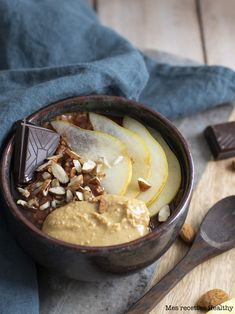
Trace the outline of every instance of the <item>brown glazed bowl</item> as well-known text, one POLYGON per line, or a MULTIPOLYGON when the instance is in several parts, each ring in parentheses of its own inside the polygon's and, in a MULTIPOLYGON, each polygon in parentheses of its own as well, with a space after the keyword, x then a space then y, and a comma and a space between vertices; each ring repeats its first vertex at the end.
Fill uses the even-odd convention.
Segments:
POLYGON ((12 136, 4 150, 1 163, 1 171, 0 176, 2 193, 6 203, 6 214, 9 226, 20 246, 40 264, 53 270, 72 278, 84 280, 100 280, 112 276, 120 276, 120 274, 127 274, 145 267, 159 259, 175 240, 186 218, 187 213, 192 191, 193 179, 193 167, 192 158, 187 144, 181 134, 172 123, 158 113, 136 102, 121 97, 105 96, 86 96, 71 98, 54 103, 34 113, 27 118, 30 121, 39 125, 46 121, 50 120, 57 115, 70 112, 90 111, 119 116, 128 115, 159 131, 175 153, 180 163, 182 172, 182 183, 176 207, 168 220, 146 236, 125 244, 105 247, 89 247, 70 244, 52 238, 43 233, 25 217, 22 210, 16 204, 13 196, 12 169, 11 165, 14 140, 14 135, 12 136))

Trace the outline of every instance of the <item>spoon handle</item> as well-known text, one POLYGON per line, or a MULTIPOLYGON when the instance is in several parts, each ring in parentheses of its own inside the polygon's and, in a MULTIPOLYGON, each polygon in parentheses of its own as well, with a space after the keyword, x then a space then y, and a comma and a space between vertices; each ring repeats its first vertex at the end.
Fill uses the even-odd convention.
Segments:
POLYGON ((173 287, 175 287, 180 280, 195 267, 209 258, 219 254, 219 250, 215 248, 210 246, 206 243, 203 240, 200 236, 198 236, 190 250, 188 252, 178 264, 168 273, 155 285, 140 299, 125 313, 128 314, 146 314, 150 312, 168 293, 173 287))

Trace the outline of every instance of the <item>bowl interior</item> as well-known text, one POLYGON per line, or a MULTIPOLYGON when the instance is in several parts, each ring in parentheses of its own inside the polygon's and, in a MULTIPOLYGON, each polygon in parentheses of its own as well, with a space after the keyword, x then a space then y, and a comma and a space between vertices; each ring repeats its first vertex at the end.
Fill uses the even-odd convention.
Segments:
MULTIPOLYGON (((186 143, 184 139, 177 129, 165 118, 144 106, 120 97, 106 96, 89 96, 85 97, 77 97, 61 101, 48 106, 29 116, 27 120, 36 124, 41 125, 45 122, 52 120, 55 116, 67 113, 76 112, 87 112, 91 111, 119 117, 127 115, 132 117, 138 120, 142 123, 159 131, 170 147, 176 155, 181 165, 182 180, 180 190, 171 204, 172 214, 168 220, 143 238, 138 239, 131 242, 137 243, 143 239, 159 234, 169 227, 170 224, 173 223, 182 209, 183 204, 190 198, 192 188, 193 174, 193 168, 191 156, 186 143)), ((37 229, 41 236, 49 238, 44 234, 28 220, 27 213, 15 204, 16 195, 16 191, 11 170, 11 160, 13 148, 13 139, 11 139, 11 143, 8 150, 8 156, 6 157, 7 151, 4 152, 3 165, 4 170, 2 174, 5 178, 8 172, 7 178, 2 185, 3 193, 10 209, 18 218, 30 228, 37 229)), ((114 247, 125 246, 124 244, 114 246, 114 247)), ((69 244, 56 240, 68 246, 69 244)))

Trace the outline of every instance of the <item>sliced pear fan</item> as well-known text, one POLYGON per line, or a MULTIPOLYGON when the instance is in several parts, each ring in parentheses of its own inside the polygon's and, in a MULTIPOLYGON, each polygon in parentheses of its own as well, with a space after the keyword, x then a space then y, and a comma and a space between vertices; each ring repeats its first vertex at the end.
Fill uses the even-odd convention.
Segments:
POLYGON ((65 140, 71 148, 75 152, 82 156, 83 159, 89 159, 96 161, 102 158, 107 161, 108 166, 104 166, 102 170, 105 174, 102 184, 106 192, 111 194, 124 195, 130 182, 132 175, 132 165, 126 146, 118 139, 110 135, 100 132, 82 129, 68 122, 62 121, 52 121, 51 123, 53 127, 65 140), (122 156, 121 162, 113 163, 120 156, 122 156))
POLYGON ((150 216, 157 214, 162 207, 170 203, 173 199, 178 191, 180 187, 181 181, 181 168, 179 162, 177 158, 168 145, 165 141, 157 131, 151 128, 149 128, 149 130, 153 137, 158 141, 165 151, 168 163, 169 174, 168 177, 166 184, 163 190, 157 199, 153 202, 149 208, 150 214, 150 216))
POLYGON ((129 197, 135 198, 140 192, 138 184, 138 178, 141 177, 148 180, 150 173, 150 153, 148 147, 145 143, 142 138, 132 131, 125 128, 119 125, 110 119, 104 116, 93 113, 89 114, 90 121, 94 129, 95 130, 107 133, 117 138, 123 142, 126 146, 133 164, 132 178, 128 187, 127 191, 125 195, 129 197))
POLYGON ((147 206, 150 206, 156 199, 160 194, 164 187, 166 183, 168 175, 168 165, 166 156, 164 151, 160 144, 155 140, 149 132, 146 127, 139 122, 129 117, 124 117, 123 124, 124 127, 129 129, 137 133, 144 141, 148 147, 151 155, 150 175, 147 181, 151 184, 151 188, 146 191, 139 194, 137 198, 145 202, 147 206))

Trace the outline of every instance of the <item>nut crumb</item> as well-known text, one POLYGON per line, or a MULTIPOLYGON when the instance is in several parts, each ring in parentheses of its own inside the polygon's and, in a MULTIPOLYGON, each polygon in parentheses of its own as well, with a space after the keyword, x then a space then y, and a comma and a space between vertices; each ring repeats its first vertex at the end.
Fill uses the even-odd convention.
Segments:
POLYGON ((54 162, 52 162, 51 167, 52 172, 55 178, 57 178, 60 182, 65 184, 68 183, 69 179, 69 178, 65 171, 62 167, 62 166, 54 162))
POLYGON ((69 157, 73 159, 78 159, 76 160, 81 159, 81 156, 75 152, 71 150, 68 148, 67 149, 66 147, 65 152, 69 157))
POLYGON ((29 193, 28 189, 24 188, 26 189, 19 187, 18 186, 18 191, 26 198, 28 198, 30 195, 30 191, 29 193))
POLYGON ((85 162, 82 167, 82 172, 87 173, 91 172, 92 171, 96 168, 96 163, 94 161, 90 160, 89 160, 85 162))
POLYGON ((142 178, 138 178, 138 183, 140 191, 142 192, 147 191, 150 187, 151 189, 151 184, 144 179, 142 178))

